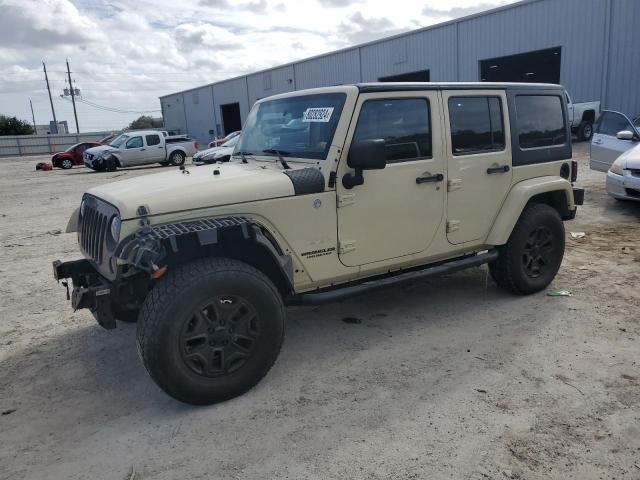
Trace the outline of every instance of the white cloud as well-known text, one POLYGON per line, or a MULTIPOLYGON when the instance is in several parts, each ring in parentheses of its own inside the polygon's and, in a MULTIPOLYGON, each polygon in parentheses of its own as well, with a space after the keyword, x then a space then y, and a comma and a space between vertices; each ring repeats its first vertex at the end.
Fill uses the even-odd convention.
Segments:
MULTIPOLYGON (((224 0, 73 0, 0 0, 0 96, 0 112, 30 119, 29 98, 33 99, 38 123, 48 122, 51 116, 42 70, 41 62, 46 60, 58 118, 73 124, 72 110, 68 101, 58 97, 66 85, 64 59, 69 58, 75 83, 82 91, 84 98, 95 103, 128 110, 159 109, 158 96, 262 69, 436 22, 470 8, 496 6, 510 0, 466 0, 430 1, 406 0, 400 8, 389 8, 388 0, 244 0, 240 1, 224 0)), ((110 113, 79 104, 79 122, 83 131, 107 127, 122 127, 137 116, 110 113)))

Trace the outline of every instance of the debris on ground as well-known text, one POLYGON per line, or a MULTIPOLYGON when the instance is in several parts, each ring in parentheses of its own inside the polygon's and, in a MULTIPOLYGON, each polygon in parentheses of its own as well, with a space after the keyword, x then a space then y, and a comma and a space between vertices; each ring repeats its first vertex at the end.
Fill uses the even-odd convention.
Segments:
POLYGON ((52 164, 45 162, 38 162, 35 167, 36 171, 39 170, 46 171, 50 171, 53 169, 52 164))
POLYGON ((561 289, 562 290, 557 290, 551 291, 547 293, 547 296, 558 297, 564 296, 569 297, 574 296, 571 292, 567 290, 561 289))
POLYGON ((575 239, 585 238, 586 234, 585 232, 570 232, 571 237, 575 239))
POLYGON ((3 416, 5 416, 15 412, 18 409, 14 408, 12 409, 10 409, 2 411, 1 414, 3 416))

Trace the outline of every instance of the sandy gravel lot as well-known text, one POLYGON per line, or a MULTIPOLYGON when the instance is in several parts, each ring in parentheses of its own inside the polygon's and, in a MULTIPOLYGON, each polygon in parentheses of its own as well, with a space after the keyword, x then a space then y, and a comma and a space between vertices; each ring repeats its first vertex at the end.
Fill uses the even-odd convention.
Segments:
POLYGON ((586 204, 566 231, 585 231, 586 238, 568 240, 564 265, 551 288, 568 288, 574 296, 557 298, 542 294, 516 298, 496 288, 484 267, 321 307, 288 309, 287 334, 280 358, 266 378, 245 396, 212 407, 196 408, 178 403, 162 393, 148 377, 136 355, 134 325, 121 324, 114 332, 101 329, 86 310, 73 313, 62 289, 52 278, 51 261, 78 257, 75 235, 60 234, 86 187, 156 171, 157 167, 98 174, 78 167, 70 171, 34 172, 35 159, 0 159, 0 387, 0 480, 9 479, 348 479, 640 479, 640 204, 620 204, 604 194, 604 174, 588 171, 588 146, 579 143, 574 151, 581 164, 580 183, 587 188, 586 204), (344 323, 344 317, 356 317, 361 323, 344 323))

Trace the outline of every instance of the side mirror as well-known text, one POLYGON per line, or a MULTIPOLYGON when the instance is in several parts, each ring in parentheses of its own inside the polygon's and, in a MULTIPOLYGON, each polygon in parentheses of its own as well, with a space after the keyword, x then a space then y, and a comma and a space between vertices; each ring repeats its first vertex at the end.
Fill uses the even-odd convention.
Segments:
POLYGON ((386 156, 385 143, 384 139, 375 139, 356 142, 352 143, 349 153, 347 163, 350 168, 365 170, 374 169, 384 169, 386 166, 386 156))
POLYGON ((617 133, 617 138, 621 140, 634 140, 634 133, 628 130, 624 130, 617 133))
POLYGON ((344 176, 342 180, 343 186, 348 189, 364 184, 363 170, 384 169, 386 166, 386 158, 385 141, 382 139, 375 139, 352 143, 350 149, 347 162, 348 166, 356 170, 354 174, 349 173, 344 176))

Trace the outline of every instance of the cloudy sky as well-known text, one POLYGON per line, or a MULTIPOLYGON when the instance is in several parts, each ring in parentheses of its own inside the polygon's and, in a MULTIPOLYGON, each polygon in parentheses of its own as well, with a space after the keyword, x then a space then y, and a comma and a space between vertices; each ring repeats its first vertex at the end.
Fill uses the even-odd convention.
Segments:
POLYGON ((391 9, 389 0, 47 0, 0 0, 0 114, 15 115, 30 122, 29 98, 33 100, 37 124, 46 123, 52 118, 41 63, 46 62, 58 120, 67 120, 73 133, 73 114, 70 101, 60 96, 66 86, 65 58, 69 60, 75 86, 82 91, 82 103, 77 104, 81 132, 124 127, 144 111, 159 117, 159 96, 176 91, 251 72, 462 16, 508 3, 514 0, 398 0, 391 9))

